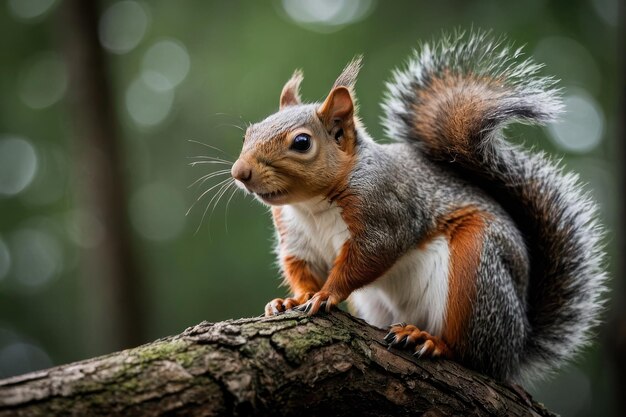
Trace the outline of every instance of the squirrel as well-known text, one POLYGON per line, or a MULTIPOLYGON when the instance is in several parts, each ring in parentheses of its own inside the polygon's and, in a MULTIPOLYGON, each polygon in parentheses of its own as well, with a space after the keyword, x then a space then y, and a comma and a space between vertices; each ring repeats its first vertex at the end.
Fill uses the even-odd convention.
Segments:
POLYGON ((603 231, 597 219, 597 206, 583 190, 576 175, 567 172, 543 153, 529 151, 504 139, 503 129, 513 121, 538 125, 552 120, 563 110, 555 79, 539 75, 542 66, 529 59, 520 59, 522 52, 487 32, 446 34, 441 40, 419 45, 406 65, 393 73, 383 104, 384 126, 391 143, 379 143, 370 137, 357 115, 355 83, 362 62, 359 56, 347 65, 322 103, 302 103, 299 92, 304 73, 297 69, 281 90, 278 112, 247 128, 240 155, 230 170, 238 185, 270 207, 276 232, 279 266, 293 296, 271 300, 265 308, 266 317, 296 308, 313 315, 347 300, 352 312, 372 325, 391 329, 384 340, 392 347, 411 349, 420 358, 448 358, 499 380, 520 383, 548 374, 585 346, 602 310, 606 279, 603 231))

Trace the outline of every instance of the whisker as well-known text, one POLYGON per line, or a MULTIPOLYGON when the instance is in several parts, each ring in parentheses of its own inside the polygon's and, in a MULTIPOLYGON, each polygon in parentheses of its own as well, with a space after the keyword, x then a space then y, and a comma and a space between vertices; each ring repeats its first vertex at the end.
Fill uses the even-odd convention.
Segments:
POLYGON ((226 175, 230 177, 230 170, 225 170, 228 172, 222 173, 213 177, 211 177, 204 179, 198 184, 197 188, 199 188, 206 182, 210 179, 213 178, 218 177, 224 175, 226 175))
POLYGON ((231 170, 220 170, 202 176, 189 185, 187 188, 190 188, 200 181, 202 181, 200 185, 201 185, 209 179, 217 176, 229 174, 231 170))
POLYGON ((222 127, 233 127, 238 129, 244 132, 245 132, 245 129, 242 127, 237 125, 225 123, 226 124, 221 124, 216 126, 217 128, 222 127))
POLYGON ((229 181, 231 180, 235 181, 231 178, 228 178, 214 185, 202 193, 196 200, 188 210, 185 215, 188 215, 192 209, 197 203, 199 201, 208 193, 212 190, 221 185, 224 184, 229 181))
MULTIPOLYGON (((201 227, 204 221, 204 219, 206 215, 211 204, 224 188, 229 186, 231 185, 226 182, 230 180, 234 182, 235 181, 231 178, 228 179, 218 184, 222 184, 221 186, 215 194, 208 203, 205 209, 201 218, 200 224, 198 226, 194 234, 197 234, 201 227)), ((214 187, 211 188, 215 188, 215 185, 214 187)), ((203 193, 204 194, 207 192, 203 193)))
POLYGON ((199 164, 216 164, 227 165, 231 166, 233 164, 230 162, 213 160, 209 160, 211 161, 196 161, 189 163, 189 166, 195 166, 199 164))
POLYGON ((209 220, 210 221, 215 210, 217 206, 220 201, 224 196, 229 191, 232 186, 234 186, 234 181, 226 187, 219 197, 215 202, 213 205, 213 206, 209 220))
POLYGON ((230 154, 221 149, 216 147, 196 140, 190 139, 189 139, 186 141, 193 143, 212 149, 216 150, 226 155, 231 158, 233 158, 234 157, 230 154))
MULTIPOLYGON (((246 123, 243 121, 243 117, 240 115, 237 116, 223 112, 217 112, 219 113, 214 113, 213 116, 225 116, 229 117, 233 119, 237 119, 238 118, 242 123, 246 123)), ((235 123, 237 122, 236 120, 235 123)))
POLYGON ((228 186, 224 188, 220 189, 220 192, 218 192, 218 196, 213 205, 212 208, 209 218, 209 223, 211 219, 216 208, 218 204, 221 199, 230 188, 230 187, 234 185, 234 180, 232 183, 228 184, 228 186))
POLYGON ((233 164, 233 161, 227 160, 222 158, 205 155, 199 155, 195 156, 189 156, 185 158, 189 159, 214 160, 223 162, 227 162, 233 164))
POLYGON ((233 191, 227 201, 225 209, 225 228, 227 235, 228 233, 228 213, 229 205, 231 201, 236 193, 238 189, 239 188, 235 186, 234 190, 233 191))

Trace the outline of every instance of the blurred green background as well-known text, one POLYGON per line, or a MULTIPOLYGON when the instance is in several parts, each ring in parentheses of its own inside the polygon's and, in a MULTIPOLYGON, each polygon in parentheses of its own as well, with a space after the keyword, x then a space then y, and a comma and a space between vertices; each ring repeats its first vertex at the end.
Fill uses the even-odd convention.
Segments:
MULTIPOLYGON (((186 217, 185 212, 207 187, 225 177, 216 177, 199 188, 188 186, 197 178, 224 166, 205 164, 189 167, 192 157, 205 155, 234 160, 239 151, 243 127, 277 110, 280 89, 295 68, 304 69, 303 97, 309 101, 321 100, 346 62, 357 53, 366 55, 357 88, 362 118, 373 136, 382 139, 380 100, 392 69, 402 63, 419 40, 429 40, 455 28, 491 28, 495 35, 505 34, 546 66, 544 72, 560 78, 567 110, 561 122, 545 129, 516 127, 509 130, 512 141, 525 141, 562 158, 569 169, 577 170, 601 205, 611 260, 617 251, 615 232, 621 210, 617 169, 623 162, 617 139, 619 79, 617 66, 618 0, 528 1, 401 1, 351 0, 247 2, 243 1, 101 1, 95 26, 103 53, 119 135, 109 138, 118 142, 128 232, 128 250, 136 268, 119 285, 135 295, 129 299, 108 292, 107 273, 97 261, 108 229, 85 197, 100 191, 88 185, 94 162, 76 125, 83 122, 80 108, 67 99, 72 85, 67 57, 73 47, 62 0, 4 0, 0 6, 0 348, 0 378, 105 353, 178 332, 202 320, 214 321, 262 314, 264 303, 283 293, 272 253, 273 232, 266 208, 237 192, 225 209, 230 192, 201 220, 214 191, 204 196, 186 217), (119 325, 131 329, 131 337, 120 335, 119 325), (222 152, 191 141, 221 148, 222 152)), ((611 359, 606 357, 606 327, 599 330, 594 346, 551 380, 530 388, 534 396, 565 416, 616 414, 611 359)))

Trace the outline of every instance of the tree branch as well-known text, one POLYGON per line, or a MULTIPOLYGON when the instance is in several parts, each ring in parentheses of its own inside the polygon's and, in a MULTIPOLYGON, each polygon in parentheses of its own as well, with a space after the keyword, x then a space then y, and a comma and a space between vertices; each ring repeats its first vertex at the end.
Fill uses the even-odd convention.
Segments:
POLYGON ((515 415, 553 416, 542 405, 533 402, 532 406, 514 390, 450 361, 415 360, 408 352, 397 350, 388 351, 382 340, 385 332, 343 312, 336 312, 311 318, 299 313, 291 312, 276 317, 233 320, 213 324, 204 322, 176 336, 161 339, 146 345, 101 357, 7 379, 0 381, 0 416, 74 415, 79 416, 115 415, 134 416, 178 415, 204 416, 265 415, 279 416, 286 415, 388 416, 409 415, 515 415))

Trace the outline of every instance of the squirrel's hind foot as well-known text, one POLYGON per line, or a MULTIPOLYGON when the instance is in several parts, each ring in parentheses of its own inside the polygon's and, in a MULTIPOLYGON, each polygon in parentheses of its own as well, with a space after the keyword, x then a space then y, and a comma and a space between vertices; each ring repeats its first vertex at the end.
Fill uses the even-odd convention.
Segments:
POLYGON ((414 350, 414 355, 420 358, 449 358, 451 355, 450 350, 445 342, 441 338, 431 335, 427 332, 421 330, 415 326, 402 323, 391 325, 389 333, 383 338, 388 344, 388 348, 396 347, 414 350))

